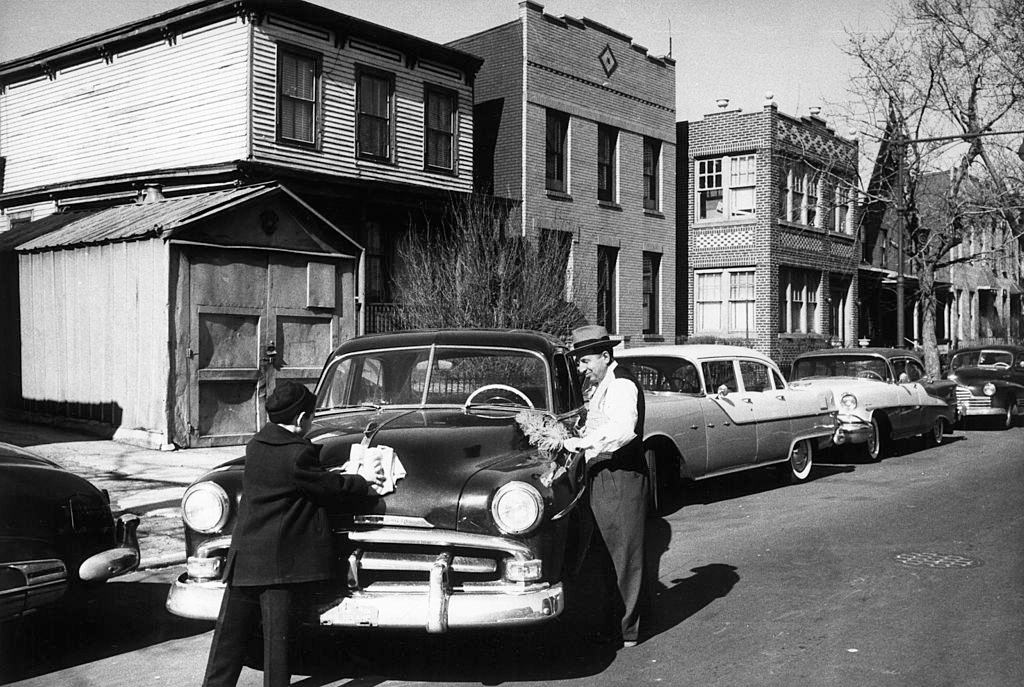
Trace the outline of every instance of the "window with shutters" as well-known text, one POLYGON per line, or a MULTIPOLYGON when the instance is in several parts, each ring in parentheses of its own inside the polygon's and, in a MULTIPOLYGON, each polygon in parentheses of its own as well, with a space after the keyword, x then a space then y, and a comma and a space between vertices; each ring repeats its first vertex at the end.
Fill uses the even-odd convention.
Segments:
POLYGON ((319 146, 318 136, 320 99, 321 60, 318 55, 279 45, 278 54, 277 90, 278 94, 277 113, 277 131, 279 141, 289 143, 314 146, 319 146))

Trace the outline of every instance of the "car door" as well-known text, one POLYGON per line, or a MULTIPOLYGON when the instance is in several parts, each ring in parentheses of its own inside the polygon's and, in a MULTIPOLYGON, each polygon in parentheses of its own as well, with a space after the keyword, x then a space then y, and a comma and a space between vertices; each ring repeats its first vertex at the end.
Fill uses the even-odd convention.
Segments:
POLYGON ((701 365, 706 394, 704 408, 708 453, 707 472, 711 474, 754 465, 757 459, 757 435, 752 404, 744 402, 739 394, 740 388, 738 366, 734 358, 701 361, 701 365))
POLYGON ((756 461, 761 463, 787 456, 792 433, 791 422, 784 393, 776 390, 773 385, 771 371, 768 365, 758 360, 740 359, 738 363, 742 388, 736 395, 737 399, 750 407, 756 427, 757 448, 756 461))
POLYGON ((916 360, 908 357, 891 358, 892 369, 897 389, 898 407, 894 409, 894 415, 889 418, 896 417, 898 421, 894 421, 894 433, 901 436, 908 436, 924 432, 930 425, 930 419, 923 416, 922 407, 928 394, 920 380, 924 377, 924 370, 916 360))

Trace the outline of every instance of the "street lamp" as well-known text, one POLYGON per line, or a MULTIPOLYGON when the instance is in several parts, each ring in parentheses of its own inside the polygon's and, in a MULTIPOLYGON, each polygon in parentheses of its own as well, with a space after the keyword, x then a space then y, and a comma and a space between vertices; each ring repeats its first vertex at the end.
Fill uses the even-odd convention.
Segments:
MULTIPOLYGON (((929 137, 912 139, 897 135, 894 141, 897 153, 897 218, 898 268, 896 280, 897 316, 897 347, 902 348, 905 344, 904 300, 905 287, 904 280, 905 265, 904 260, 905 207, 904 185, 906 145, 916 143, 961 140, 970 140, 985 136, 1017 134, 1024 133, 1023 129, 1009 131, 988 131, 950 136, 929 137)), ((1024 141, 1016 153, 1024 162, 1024 141)))

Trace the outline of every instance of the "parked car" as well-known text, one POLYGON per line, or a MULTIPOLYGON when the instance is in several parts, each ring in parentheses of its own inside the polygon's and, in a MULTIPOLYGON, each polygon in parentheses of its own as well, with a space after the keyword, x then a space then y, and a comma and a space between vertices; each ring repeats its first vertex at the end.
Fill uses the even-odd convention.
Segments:
POLYGON ((950 359, 948 378, 956 383, 956 392, 958 400, 964 408, 966 417, 990 417, 999 421, 1004 428, 1012 427, 1018 415, 1024 412, 1024 347, 1013 345, 990 345, 978 347, 966 348, 956 351, 950 359))
POLYGON ((833 391, 839 410, 840 427, 835 444, 864 444, 867 457, 872 460, 881 460, 893 440, 921 435, 931 444, 941 444, 960 417, 954 384, 947 380, 933 380, 926 373, 920 356, 913 351, 888 348, 851 348, 847 349, 824 349, 799 355, 793 362, 790 377, 793 387, 833 391))
POLYGON ((88 481, 29 451, 0 441, 0 621, 17 617, 58 601, 70 590, 79 591, 87 584, 101 582, 138 568, 139 550, 136 532, 139 517, 127 514, 116 520, 112 516, 107 493, 96 488, 88 481))
MULTIPOLYGON (((524 430, 524 418, 554 434, 567 436, 584 411, 580 383, 565 345, 548 335, 525 331, 443 330, 369 335, 347 341, 330 356, 316 386, 318 405, 309 438, 321 447, 321 463, 331 469, 347 463, 354 447, 392 449, 406 473, 392 492, 354 512, 331 514, 339 558, 336 578, 318 587, 311 624, 347 628, 419 628, 436 634, 452 628, 500 628, 548 621, 561 613, 565 605, 564 584, 585 555, 588 499, 583 454, 534 446, 524 430)), ((169 611, 190 618, 216 619, 224 585, 221 575, 241 497, 244 457, 213 469, 188 488, 181 501, 188 558, 186 571, 172 584, 167 601, 169 611)))
POLYGON ((831 394, 790 388, 774 361, 752 349, 735 346, 694 344, 631 348, 616 354, 616 359, 632 371, 645 390, 646 411, 644 447, 651 479, 654 510, 661 510, 671 499, 679 478, 698 480, 740 470, 776 465, 786 481, 804 481, 810 475, 815 451, 830 444, 836 428, 836 407, 831 394))

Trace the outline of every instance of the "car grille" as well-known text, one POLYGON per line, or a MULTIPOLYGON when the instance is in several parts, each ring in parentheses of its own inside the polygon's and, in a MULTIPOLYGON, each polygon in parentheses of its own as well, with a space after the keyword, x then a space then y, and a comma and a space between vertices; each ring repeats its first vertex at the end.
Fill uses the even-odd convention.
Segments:
POLYGON ((348 585, 350 589, 370 589, 382 591, 392 586, 404 588, 428 585, 431 570, 442 556, 450 562, 449 582, 453 588, 508 584, 503 578, 506 561, 516 558, 523 559, 529 557, 529 550, 521 544, 496 537, 463 534, 457 532, 383 527, 342 532, 341 551, 348 564, 348 585))
POLYGON ((79 494, 70 497, 61 508, 63 512, 63 522, 67 524, 71 532, 79 533, 109 530, 113 528, 113 521, 109 506, 92 498, 79 494))
POLYGON ((991 397, 987 396, 977 396, 972 394, 969 388, 962 386, 957 386, 956 390, 957 400, 958 404, 965 405, 969 408, 991 408, 991 397))

